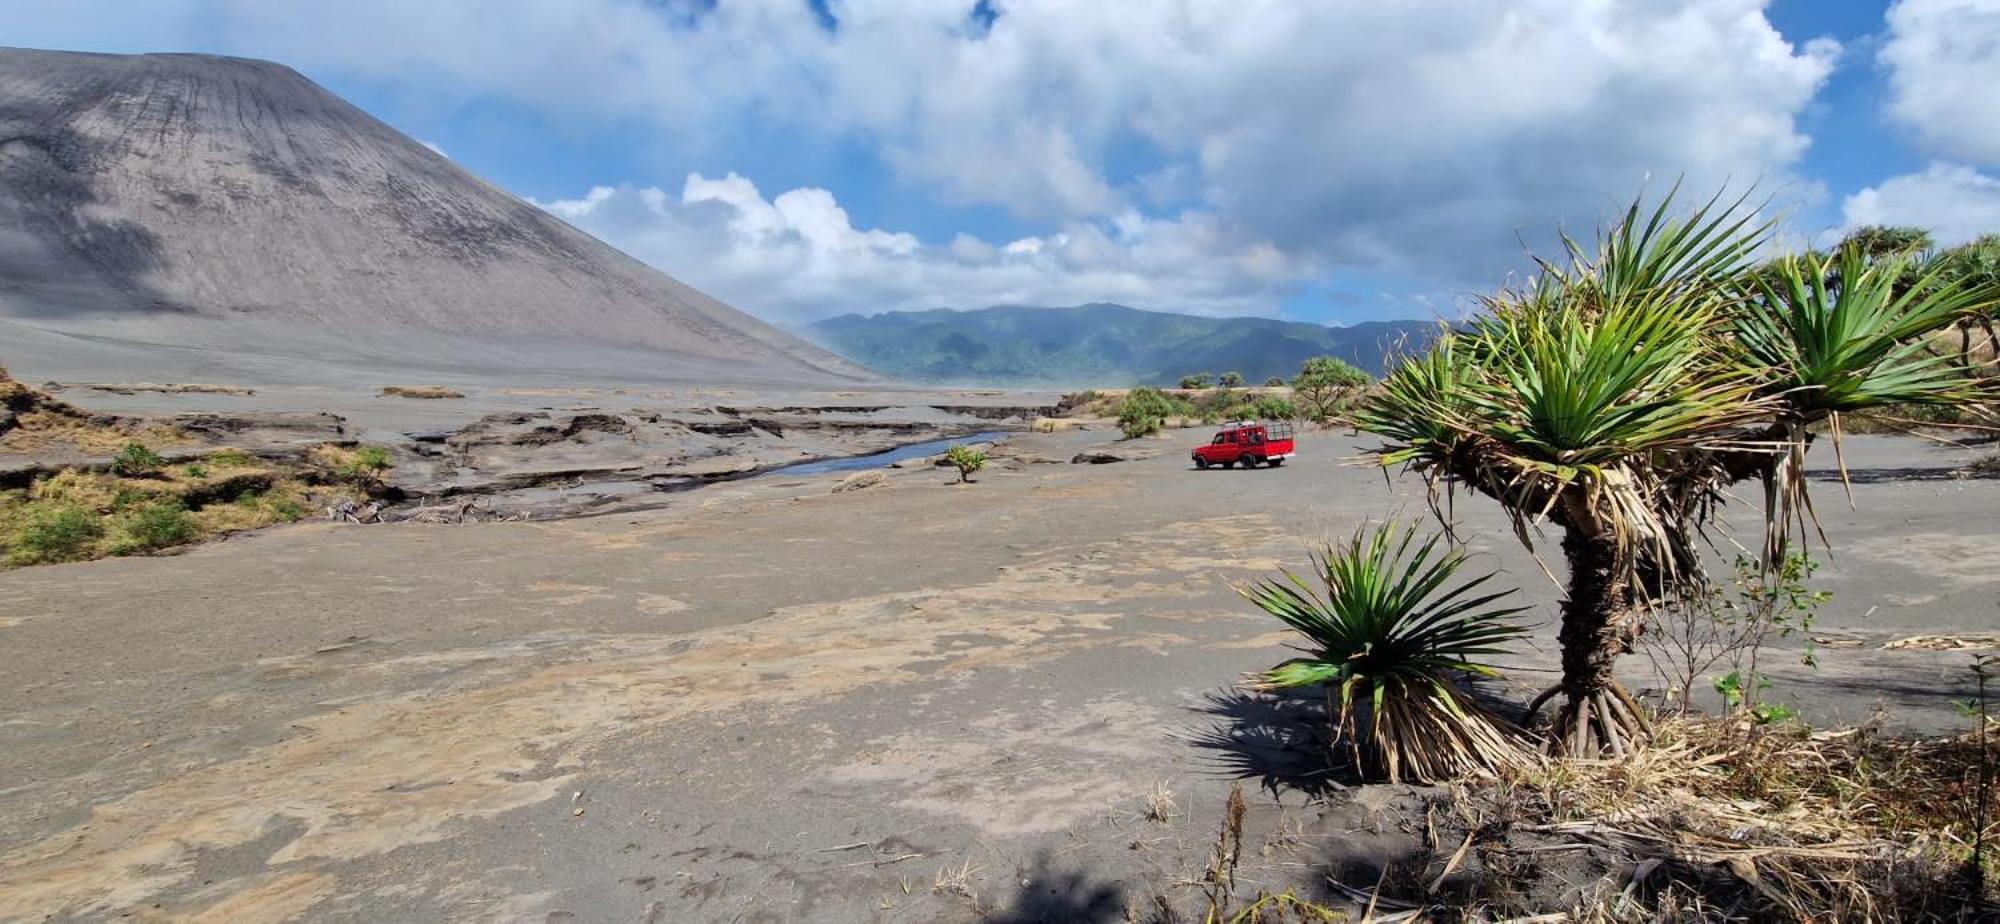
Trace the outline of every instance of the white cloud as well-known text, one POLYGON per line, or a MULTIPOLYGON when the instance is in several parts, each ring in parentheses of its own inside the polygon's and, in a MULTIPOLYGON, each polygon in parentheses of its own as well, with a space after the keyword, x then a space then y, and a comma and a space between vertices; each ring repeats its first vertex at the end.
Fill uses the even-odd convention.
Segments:
MULTIPOLYGON (((376 83, 432 109, 501 98, 558 122, 647 124, 664 163, 729 162, 742 127, 818 150, 855 143, 876 153, 908 187, 948 202, 1000 206, 1043 233, 1038 244, 999 244, 1004 256, 1047 258, 1052 251, 1138 250, 1116 230, 1129 214, 1161 236, 1220 238, 1225 255, 1259 245, 1325 273, 1356 266, 1435 280, 1440 288, 1487 285, 1520 262, 1516 231, 1543 245, 1557 222, 1588 227, 1648 182, 1657 191, 1681 175, 1699 192, 1728 180, 1811 196, 1815 188, 1791 173, 1809 142, 1794 121, 1830 72, 1839 50, 1832 42, 1788 43, 1762 15, 1767 0, 1434 0, 1427 2, 1252 0, 994 0, 1000 16, 986 31, 970 23, 971 0, 833 0, 837 29, 826 30, 803 0, 722 0, 714 4, 628 0, 521 0, 501 15, 477 0, 351 0, 314 9, 219 0, 156 0, 135 16, 123 0, 71 0, 8 11, 10 42, 201 48, 286 60, 310 72, 376 83)), ((827 220, 787 232, 820 241, 843 236, 832 204, 777 198, 749 222, 827 220)), ((956 258, 979 245, 908 243, 916 257, 956 258)), ((958 290, 936 289, 929 300, 970 300, 958 290)))
POLYGON ((1842 207, 1846 230, 1872 225, 1913 226, 1929 229, 1938 246, 1950 246, 1987 234, 2000 233, 2000 180, 1966 166, 1934 163, 1921 173, 1898 176, 1847 197, 1842 207))
POLYGON ((1927 149, 1958 161, 2000 166, 2000 3, 1993 0, 1899 0, 1887 13, 1889 36, 1878 57, 1889 71, 1889 113, 1912 129, 1927 149))
POLYGON ((1285 290, 1302 279, 1307 268, 1265 243, 1243 243, 1208 216, 1152 221, 1130 213, 1108 222, 1071 222, 1057 232, 997 245, 963 233, 943 246, 926 245, 908 233, 856 228, 830 192, 815 188, 792 189, 767 200, 750 180, 733 173, 716 179, 690 173, 678 197, 656 187, 595 187, 580 198, 536 204, 626 251, 734 304, 778 320, 796 322, 847 312, 1018 304, 1068 304, 1096 300, 1215 313, 1268 313, 1285 290))

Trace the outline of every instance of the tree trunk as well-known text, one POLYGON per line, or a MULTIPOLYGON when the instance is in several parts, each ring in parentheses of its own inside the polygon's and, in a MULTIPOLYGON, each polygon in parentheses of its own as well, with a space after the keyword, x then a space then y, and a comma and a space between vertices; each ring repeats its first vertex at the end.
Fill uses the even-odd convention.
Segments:
POLYGON ((1564 602, 1559 636, 1563 673, 1560 689, 1567 703, 1556 715, 1550 740, 1553 751, 1573 757, 1622 756, 1637 745, 1648 729, 1636 703, 1613 679, 1617 659, 1630 648, 1633 615, 1629 586, 1618 561, 1615 542, 1572 527, 1566 530, 1562 546, 1569 566, 1568 594, 1564 602))

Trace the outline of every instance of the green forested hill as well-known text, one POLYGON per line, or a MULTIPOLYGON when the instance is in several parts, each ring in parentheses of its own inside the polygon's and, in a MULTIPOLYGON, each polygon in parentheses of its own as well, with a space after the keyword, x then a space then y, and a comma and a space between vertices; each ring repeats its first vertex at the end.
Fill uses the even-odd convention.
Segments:
POLYGON ((1292 377, 1309 356, 1332 355, 1379 376, 1389 355, 1423 347, 1438 329, 1436 323, 1421 321, 1368 322, 1340 328, 1262 318, 1211 318, 1134 309, 1112 304, 1093 304, 1071 307, 1000 306, 968 311, 940 310, 840 316, 813 324, 806 333, 835 351, 894 378, 939 383, 1081 386, 1169 385, 1186 374, 1239 372, 1250 383, 1260 383, 1272 376, 1292 377))

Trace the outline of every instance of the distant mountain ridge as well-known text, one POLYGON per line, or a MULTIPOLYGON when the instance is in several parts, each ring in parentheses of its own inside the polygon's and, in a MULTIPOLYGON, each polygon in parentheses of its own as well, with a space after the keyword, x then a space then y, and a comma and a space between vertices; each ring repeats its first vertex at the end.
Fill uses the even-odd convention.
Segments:
POLYGON ((1172 384, 1187 374, 1239 372, 1252 384, 1275 376, 1292 377, 1306 358, 1323 355, 1335 356, 1375 375, 1381 375, 1391 355, 1421 348, 1437 335, 1438 324, 1426 321, 1372 321, 1341 327, 1254 317, 1213 318, 1137 309, 1114 304, 1097 303, 1068 307, 997 306, 973 310, 941 309, 832 317, 809 326, 807 334, 835 352, 892 377, 925 382, 1000 385, 1113 386, 1137 384, 1172 384))

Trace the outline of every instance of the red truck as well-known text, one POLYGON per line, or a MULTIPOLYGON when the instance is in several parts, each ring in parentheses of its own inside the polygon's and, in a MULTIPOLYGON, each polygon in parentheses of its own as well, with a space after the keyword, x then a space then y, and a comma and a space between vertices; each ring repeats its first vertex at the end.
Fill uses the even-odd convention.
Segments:
POLYGON ((1240 421, 1225 424, 1208 444, 1195 447, 1190 455, 1197 469, 1206 469, 1213 465, 1232 468, 1240 464, 1245 468, 1255 468, 1260 462, 1276 468, 1295 454, 1293 428, 1289 422, 1269 422, 1240 421))

